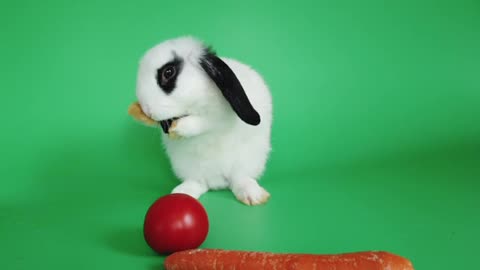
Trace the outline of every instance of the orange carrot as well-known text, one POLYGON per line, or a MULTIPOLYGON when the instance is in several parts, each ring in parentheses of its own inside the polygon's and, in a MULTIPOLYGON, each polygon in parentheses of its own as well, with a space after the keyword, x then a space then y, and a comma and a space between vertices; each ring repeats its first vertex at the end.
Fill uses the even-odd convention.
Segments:
POLYGON ((212 249, 198 249, 174 253, 167 257, 164 262, 166 270, 414 270, 412 263, 407 259, 397 255, 388 252, 376 251, 318 255, 310 254, 295 254, 259 252, 235 251, 212 249))
POLYGON ((128 114, 138 121, 148 126, 158 126, 159 124, 154 120, 145 114, 142 109, 139 102, 138 101, 133 103, 132 103, 128 109, 128 114))

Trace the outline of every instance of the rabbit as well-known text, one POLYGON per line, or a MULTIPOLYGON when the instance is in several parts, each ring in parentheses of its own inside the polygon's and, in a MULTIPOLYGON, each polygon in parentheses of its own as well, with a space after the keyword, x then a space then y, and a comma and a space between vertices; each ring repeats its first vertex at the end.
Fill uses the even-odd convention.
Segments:
POLYGON ((234 59, 219 57, 213 49, 202 41, 192 36, 181 36, 162 42, 147 50, 140 60, 137 77, 136 92, 138 103, 143 113, 162 127, 162 145, 169 159, 173 172, 181 183, 170 192, 187 194, 197 199, 210 190, 230 189, 239 201, 247 205, 257 205, 265 203, 270 199, 270 193, 260 186, 258 181, 264 172, 271 150, 272 106, 272 95, 263 77, 249 66, 234 59))

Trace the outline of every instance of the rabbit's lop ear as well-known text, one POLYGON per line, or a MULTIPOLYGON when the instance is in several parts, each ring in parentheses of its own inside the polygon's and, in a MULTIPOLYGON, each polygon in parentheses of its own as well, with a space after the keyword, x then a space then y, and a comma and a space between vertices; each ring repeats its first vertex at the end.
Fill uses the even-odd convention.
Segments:
POLYGON ((229 66, 212 51, 210 49, 206 49, 204 54, 200 61, 201 66, 221 91, 223 95, 230 104, 232 108, 239 117, 242 120, 246 123, 252 125, 258 125, 260 122, 260 116, 256 110, 254 109, 247 96, 239 80, 229 66))

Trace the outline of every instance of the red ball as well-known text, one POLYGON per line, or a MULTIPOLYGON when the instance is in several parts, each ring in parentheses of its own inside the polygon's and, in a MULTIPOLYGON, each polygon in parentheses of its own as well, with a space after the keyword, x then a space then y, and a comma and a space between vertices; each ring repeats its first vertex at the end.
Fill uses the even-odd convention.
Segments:
POLYGON ((209 229, 209 223, 206 211, 198 200, 188 195, 182 194, 170 194, 160 198, 151 205, 146 214, 144 224, 144 237, 148 245, 156 252, 162 254, 167 254, 179 251, 198 248, 206 239, 209 229))

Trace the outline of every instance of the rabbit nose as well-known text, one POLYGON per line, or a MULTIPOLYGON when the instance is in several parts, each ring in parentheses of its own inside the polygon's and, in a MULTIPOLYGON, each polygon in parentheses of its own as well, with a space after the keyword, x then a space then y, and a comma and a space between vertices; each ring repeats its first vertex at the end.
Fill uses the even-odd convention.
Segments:
POLYGON ((141 108, 145 115, 146 115, 151 118, 152 118, 149 106, 148 105, 144 105, 140 103, 141 108))

